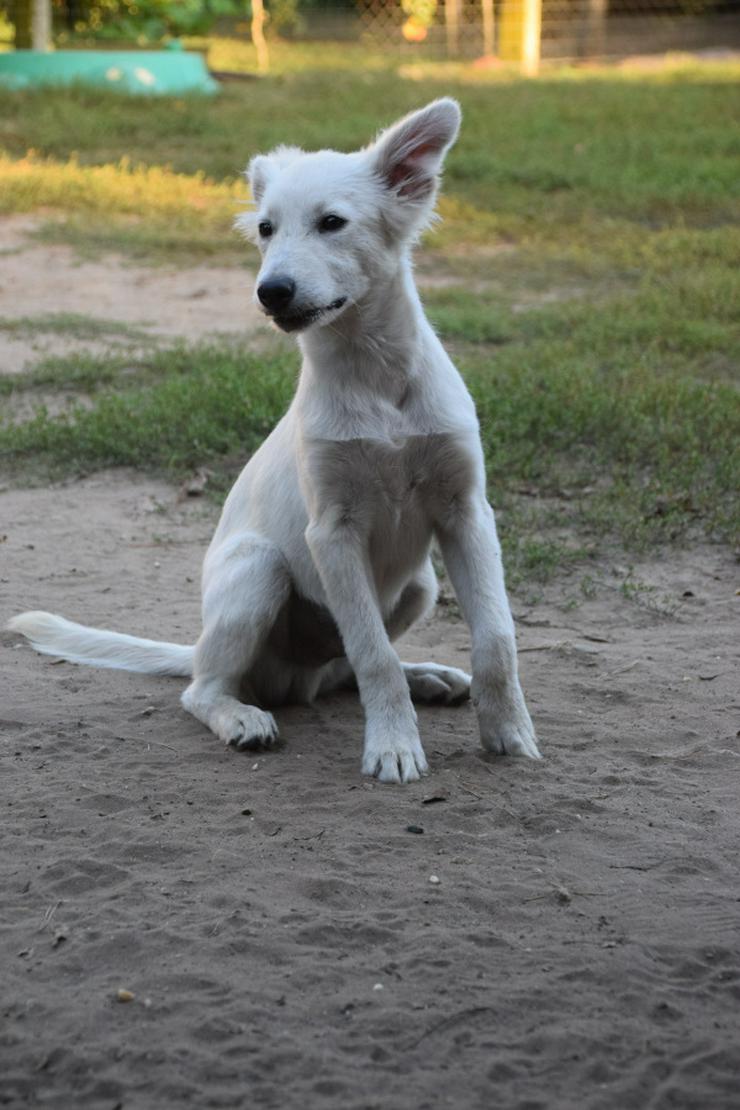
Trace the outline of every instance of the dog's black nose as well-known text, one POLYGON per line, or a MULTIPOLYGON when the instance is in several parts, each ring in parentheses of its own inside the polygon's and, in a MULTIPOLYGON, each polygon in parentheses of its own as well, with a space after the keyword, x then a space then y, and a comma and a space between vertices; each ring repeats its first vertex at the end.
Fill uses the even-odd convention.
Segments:
POLYGON ((269 311, 278 312, 283 309, 287 308, 295 293, 295 281, 285 276, 278 276, 262 282, 257 289, 257 294, 260 301, 269 311))

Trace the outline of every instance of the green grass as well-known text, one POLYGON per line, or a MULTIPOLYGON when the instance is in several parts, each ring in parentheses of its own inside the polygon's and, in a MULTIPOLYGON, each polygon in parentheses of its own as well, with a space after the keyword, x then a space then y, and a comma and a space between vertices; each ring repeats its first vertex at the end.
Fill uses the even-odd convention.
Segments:
POLYGON ((133 378, 144 380, 147 376, 148 364, 139 362, 133 363, 131 355, 126 353, 111 353, 102 358, 85 351, 80 351, 67 355, 51 355, 43 357, 29 369, 20 374, 0 376, 0 396, 10 396, 20 394, 31 394, 35 391, 85 393, 94 393, 107 386, 120 386, 133 378))
POLYGON ((128 360, 121 357, 109 356, 101 365, 101 360, 82 351, 71 356, 50 356, 40 359, 32 369, 21 374, 0 376, 0 396, 7 396, 50 388, 59 392, 78 391, 94 392, 103 386, 119 382, 128 360))
MULTIPOLYGON (((218 98, 135 98, 104 90, 54 92, 38 90, 6 94, 0 124, 0 149, 19 160, 31 149, 44 158, 65 163, 73 153, 81 166, 116 165, 124 157, 134 166, 169 167, 175 174, 202 175, 217 182, 235 183, 250 154, 283 142, 351 149, 367 142, 381 124, 445 91, 460 97, 466 117, 461 138, 449 160, 445 186, 450 198, 445 243, 457 238, 490 242, 495 235, 568 245, 576 238, 617 257, 654 230, 677 225, 703 229, 725 225, 737 216, 736 161, 740 147, 733 119, 732 85, 711 75, 627 80, 622 77, 573 80, 572 76, 478 84, 403 80, 391 73, 311 70, 224 88, 218 98)), ((175 181, 166 186, 156 176, 136 189, 115 190, 112 181, 104 216, 140 214, 146 220, 164 188, 174 190, 169 217, 178 209, 193 211, 186 192, 175 181)), ((68 210, 76 203, 47 183, 46 195, 34 195, 34 202, 68 210)), ((28 188, 11 195, 0 189, 0 206, 9 211, 28 202, 28 188)))
POLYGON ((82 164, 116 163, 124 156, 136 164, 167 166, 182 174, 202 172, 217 180, 232 179, 244 168, 250 154, 281 142, 352 149, 367 142, 381 124, 447 90, 461 98, 466 123, 448 167, 447 182, 450 192, 485 210, 496 210, 520 221, 559 223, 564 216, 575 223, 596 214, 666 220, 679 215, 701 221, 726 200, 728 217, 735 192, 738 140, 733 120, 732 87, 724 81, 594 80, 542 79, 536 82, 519 80, 481 85, 404 81, 386 72, 308 71, 240 86, 226 86, 217 100, 193 95, 186 98, 135 98, 104 90, 57 92, 37 90, 6 95, 0 131, 0 147, 16 158, 32 149, 49 158, 66 159, 74 152, 82 164), (325 109, 341 103, 341 111, 325 109))
MULTIPOLYGON (((246 189, 237 175, 250 154, 282 142, 353 149, 398 114, 444 92, 459 96, 466 117, 460 141, 449 158, 441 223, 424 242, 418 272, 435 280, 423 293, 428 311, 470 384, 479 408, 491 482, 514 579, 543 576, 583 558, 605 536, 636 545, 703 532, 728 539, 738 527, 740 405, 738 401, 740 208, 736 185, 739 144, 732 111, 739 66, 679 67, 660 74, 554 72, 534 82, 500 75, 479 80, 465 66, 421 66, 406 80, 380 58, 364 71, 334 59, 333 70, 309 65, 311 51, 281 52, 276 76, 226 88, 218 99, 147 100, 84 90, 7 94, 0 133, 0 211, 43 211, 46 223, 37 234, 90 251, 121 250, 149 261, 255 260, 231 229, 246 189)), ((0 426, 0 457, 6 470, 52 474, 120 463, 177 475, 206 462, 227 480, 281 414, 292 391, 297 358, 282 344, 260 341, 250 353, 227 344, 46 361, 26 378, 26 387, 87 392, 86 404, 54 418, 42 410, 29 422, 0 426)), ((245 57, 226 62, 228 45, 219 45, 223 68, 245 65, 245 57)))
POLYGON ((150 340, 150 336, 141 328, 126 324, 119 321, 102 319, 74 313, 52 313, 14 318, 0 318, 0 330, 14 337, 26 337, 40 334, 54 334, 73 339, 90 340, 114 338, 120 338, 130 341, 150 340))
POLYGON ((111 465, 126 465, 158 469, 176 477, 203 462, 238 453, 245 459, 269 432, 290 399, 295 377, 294 361, 288 354, 259 357, 226 344, 191 348, 181 346, 157 351, 137 361, 127 360, 133 383, 121 385, 121 359, 88 356, 88 367, 97 366, 99 381, 116 381, 117 388, 99 392, 90 408, 78 405, 60 415, 51 417, 42 405, 32 420, 0 427, 0 458, 11 471, 33 464, 42 476, 58 472, 58 468, 80 473, 111 465))
MULTIPOLYGON (((727 536, 737 524, 737 503, 731 498, 740 465, 740 406, 735 388, 722 382, 703 382, 680 371, 653 372, 647 359, 633 359, 628 349, 607 368, 584 356, 577 334, 558 340, 532 340, 511 321, 511 340, 494 355, 468 345, 458 359, 478 405, 493 497, 510 505, 522 485, 555 499, 565 492, 585 528, 616 532, 634 542, 680 533, 700 519, 711 532, 727 536)), ((224 477, 256 447, 284 411, 292 392, 297 361, 291 352, 255 355, 223 342, 194 348, 178 347, 127 360, 127 385, 122 376, 122 358, 85 356, 85 379, 96 384, 92 403, 52 417, 42 407, 32 421, 0 427, 0 459, 10 469, 27 468, 30 460, 49 475, 62 469, 83 472, 102 466, 123 465, 158 469, 176 477, 201 464, 216 465, 225 458, 224 477)), ((549 542, 545 536, 529 561, 546 563, 549 542)), ((45 381, 59 380, 58 370, 45 381)), ((75 384, 86 385, 81 374, 75 384)))
POLYGON ((68 355, 50 355, 42 357, 29 369, 20 374, 0 375, 0 397, 42 389, 59 391, 92 392, 125 379, 133 373, 140 377, 146 365, 140 358, 133 367, 131 356, 125 352, 132 347, 150 346, 156 340, 144 329, 118 321, 96 318, 73 313, 52 313, 16 318, 0 318, 0 331, 13 338, 32 338, 40 334, 60 336, 66 340, 95 341, 102 345, 110 345, 114 350, 103 358, 96 358, 84 349, 68 355))
POLYGON ((115 218, 107 219, 101 214, 87 216, 74 213, 63 219, 53 218, 42 221, 29 237, 37 242, 72 246, 81 258, 97 259, 109 253, 116 253, 126 256, 136 263, 154 266, 207 264, 244 265, 253 260, 252 249, 233 233, 231 211, 228 218, 220 222, 216 229, 185 219, 170 222, 162 217, 133 222, 115 218))
POLYGON ((133 166, 124 157, 115 164, 83 165, 74 157, 61 161, 30 153, 18 160, 0 152, 0 213, 45 213, 36 236, 54 242, 70 242, 84 253, 98 253, 112 248, 149 261, 177 261, 225 256, 229 261, 245 257, 246 252, 241 238, 234 233, 233 221, 249 196, 245 183, 240 181, 214 182, 202 172, 186 175, 156 166, 133 166))

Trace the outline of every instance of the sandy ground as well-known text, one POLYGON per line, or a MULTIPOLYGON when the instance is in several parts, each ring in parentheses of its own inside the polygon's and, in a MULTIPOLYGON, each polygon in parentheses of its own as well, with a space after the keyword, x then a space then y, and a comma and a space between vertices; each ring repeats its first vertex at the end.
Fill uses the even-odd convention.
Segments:
MULTIPOLYGON (((349 694, 278 712, 283 744, 270 754, 238 755, 224 748, 179 708, 180 681, 82 668, 36 655, 8 632, 0 636, 0 728, 3 789, 0 868, 0 1106, 150 1110, 181 1106, 404 1110, 435 1108, 737 1110, 740 1079, 740 933, 736 562, 723 547, 703 546, 635 567, 632 580, 648 587, 621 592, 624 567, 593 566, 594 593, 571 606, 578 582, 558 581, 529 599, 515 598, 523 679, 546 757, 539 763, 487 757, 479 748, 472 709, 425 708, 418 714, 432 774, 405 789, 362 780, 359 770, 362 722, 358 701, 349 694)), ((215 512, 203 498, 183 499, 167 484, 113 471, 48 489, 0 489, 0 621, 26 607, 48 608, 87 622, 192 643, 199 626, 198 574, 215 512)), ((401 654, 465 666, 469 647, 467 628, 444 611, 408 635, 401 654)))
MULTIPOLYGON (((71 247, 32 242, 29 237, 42 221, 34 215, 0 219, 0 320, 71 313, 104 321, 114 321, 144 330, 155 341, 159 339, 195 341, 211 333, 246 334, 265 321, 252 302, 253 274, 233 267, 199 266, 186 268, 169 266, 143 266, 110 255, 103 259, 81 259, 71 247)), ((0 331, 0 373, 19 373, 46 354, 66 354, 79 350, 99 351, 106 348, 100 341, 84 342, 42 332, 30 338, 0 331)))

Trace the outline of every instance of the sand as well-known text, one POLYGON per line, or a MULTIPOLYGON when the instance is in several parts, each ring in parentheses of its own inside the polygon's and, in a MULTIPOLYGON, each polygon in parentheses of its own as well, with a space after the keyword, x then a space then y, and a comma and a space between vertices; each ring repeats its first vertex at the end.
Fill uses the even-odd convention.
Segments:
MULTIPOLYGON (((0 321, 35 316, 78 315, 106 322, 115 321, 144 333, 152 343, 182 339, 191 343, 212 334, 246 335, 265 322, 252 301, 253 273, 235 266, 146 266, 110 254, 102 258, 81 258, 71 247, 37 242, 29 237, 44 222, 35 215, 5 217, 0 222, 0 321)), ((0 374, 19 373, 48 354, 67 355, 77 350, 98 353, 113 345, 96 340, 82 341, 38 331, 34 336, 0 331, 0 374)))
MULTIPOLYGON (((419 710, 431 775, 403 789, 365 780, 359 775, 362 717, 356 697, 343 695, 277 713, 283 741, 275 752, 239 755, 225 748, 179 707, 181 681, 79 667, 37 655, 10 633, 0 635, 0 729, 2 770, 0 1106, 98 1108, 236 1107, 411 1110, 430 1108, 729 1110, 740 1105, 740 932, 736 561, 727 549, 705 543, 636 565, 624 592, 626 568, 606 560, 590 567, 594 588, 583 596, 577 576, 514 596, 524 685, 545 758, 539 763, 486 756, 479 747, 471 706, 419 710)), ((41 489, 0 489, 0 621, 27 607, 47 608, 86 622, 192 643, 199 628, 198 575, 215 512, 209 502, 133 473, 117 471, 41 489)), ((469 632, 448 605, 405 638, 403 657, 467 665, 469 632)))

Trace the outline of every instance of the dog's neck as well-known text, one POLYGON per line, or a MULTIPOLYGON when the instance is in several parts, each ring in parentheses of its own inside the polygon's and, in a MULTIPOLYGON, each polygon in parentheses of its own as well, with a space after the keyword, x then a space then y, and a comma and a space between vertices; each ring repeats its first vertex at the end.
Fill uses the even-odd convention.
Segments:
POLYGON ((300 337, 299 344, 304 356, 302 375, 314 380, 322 380, 331 377, 333 388, 366 389, 395 403, 405 394, 411 380, 420 372, 420 332, 425 318, 413 278, 410 258, 403 256, 393 273, 373 285, 371 291, 361 301, 347 309, 337 320, 326 325, 313 328, 300 337))

